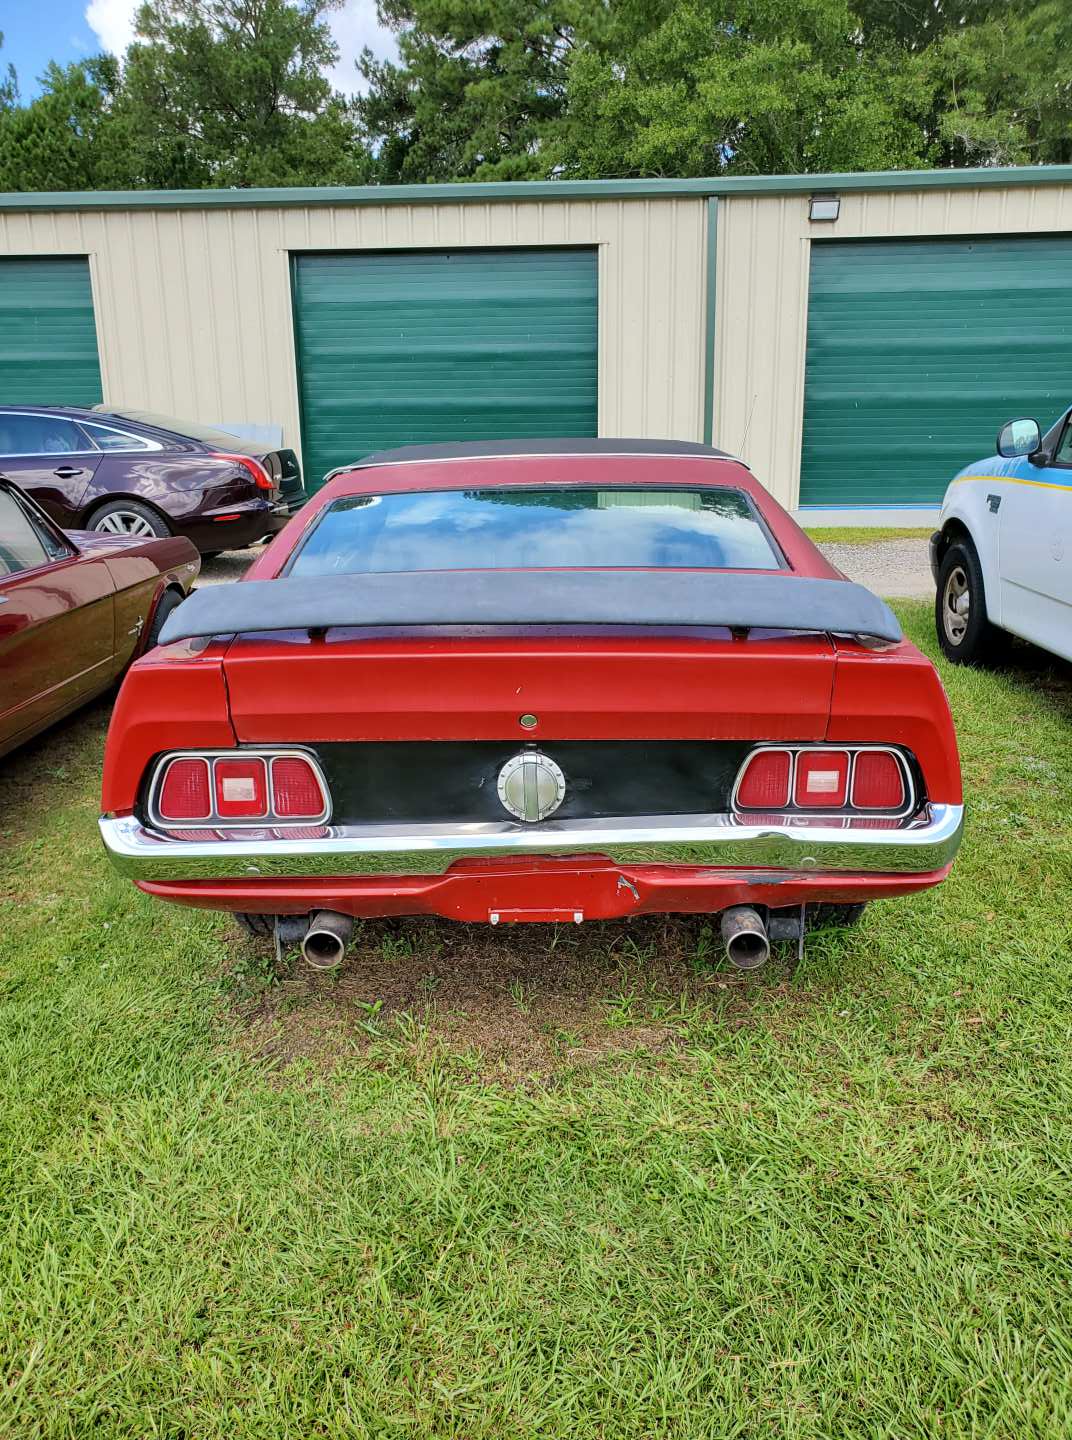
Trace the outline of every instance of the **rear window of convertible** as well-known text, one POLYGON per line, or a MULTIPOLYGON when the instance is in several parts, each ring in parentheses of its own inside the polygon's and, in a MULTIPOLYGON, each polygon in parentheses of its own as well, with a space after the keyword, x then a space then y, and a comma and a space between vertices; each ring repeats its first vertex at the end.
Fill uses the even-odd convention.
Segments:
POLYGON ((573 488, 512 488, 430 491, 344 497, 327 506, 298 548, 285 573, 296 576, 465 569, 614 568, 781 569, 784 563, 750 499, 742 491, 726 488, 701 489, 573 488))

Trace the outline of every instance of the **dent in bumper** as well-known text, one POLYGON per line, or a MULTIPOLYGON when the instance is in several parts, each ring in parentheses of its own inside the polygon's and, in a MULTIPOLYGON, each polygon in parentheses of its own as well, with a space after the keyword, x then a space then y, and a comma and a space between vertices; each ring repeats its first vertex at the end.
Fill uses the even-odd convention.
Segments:
POLYGON ((118 871, 136 880, 154 882, 201 880, 444 874, 458 861, 553 857, 598 857, 627 865, 672 865, 709 868, 744 867, 807 873, 921 874, 941 870, 953 861, 962 835, 964 815, 961 805, 930 805, 916 821, 890 829, 864 819, 742 824, 732 815, 545 822, 536 827, 506 822, 463 825, 320 827, 313 838, 280 831, 217 831, 204 838, 179 839, 146 829, 134 816, 100 818, 102 839, 118 871))

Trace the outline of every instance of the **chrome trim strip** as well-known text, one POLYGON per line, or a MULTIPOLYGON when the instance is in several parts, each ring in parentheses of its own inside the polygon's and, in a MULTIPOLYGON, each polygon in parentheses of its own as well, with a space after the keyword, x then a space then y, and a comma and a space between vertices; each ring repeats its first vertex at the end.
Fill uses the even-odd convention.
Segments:
POLYGON ((323 839, 281 839, 262 825, 259 836, 221 829, 217 840, 181 840, 146 829, 135 817, 101 817, 100 827, 105 846, 121 874, 148 881, 269 877, 408 875, 442 875, 457 859, 601 855, 624 864, 678 864, 690 866, 771 868, 802 873, 834 871, 916 874, 940 869, 952 860, 960 844, 964 817, 963 805, 931 805, 913 823, 882 829, 883 820, 855 817, 748 824, 731 815, 547 821, 532 826, 512 821, 446 825, 382 825, 325 827, 323 839))

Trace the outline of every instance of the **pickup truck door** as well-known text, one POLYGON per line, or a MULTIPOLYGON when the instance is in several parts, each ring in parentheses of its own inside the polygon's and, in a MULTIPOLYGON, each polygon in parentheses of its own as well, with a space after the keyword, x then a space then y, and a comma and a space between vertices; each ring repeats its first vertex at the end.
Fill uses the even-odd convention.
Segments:
POLYGON ((999 532, 1000 622, 1005 629, 1064 657, 1072 660, 1072 427, 1067 426, 1051 464, 1037 467, 1027 460, 1018 461, 1000 487, 999 532))
POLYGON ((105 560, 80 555, 75 547, 21 501, 14 489, 0 485, 0 726, 0 754, 106 687, 115 672, 114 584, 105 560))

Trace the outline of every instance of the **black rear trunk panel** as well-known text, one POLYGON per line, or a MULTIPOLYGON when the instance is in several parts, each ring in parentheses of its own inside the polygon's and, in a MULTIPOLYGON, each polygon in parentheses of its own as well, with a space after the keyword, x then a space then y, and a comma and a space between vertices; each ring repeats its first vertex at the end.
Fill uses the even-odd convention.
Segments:
MULTIPOLYGON (((496 782, 502 766, 526 747, 516 741, 371 742, 317 743, 314 747, 330 786, 335 824, 503 821, 512 818, 499 801, 496 782)), ((735 778, 754 741, 629 741, 549 741, 537 747, 558 764, 566 779, 566 798, 555 813, 555 819, 571 819, 716 813, 727 811, 735 778)))

